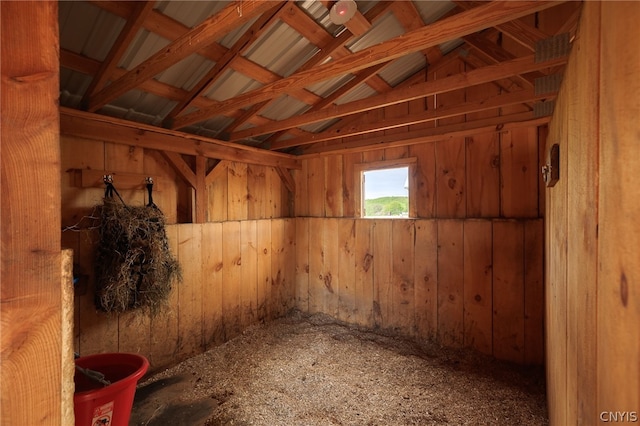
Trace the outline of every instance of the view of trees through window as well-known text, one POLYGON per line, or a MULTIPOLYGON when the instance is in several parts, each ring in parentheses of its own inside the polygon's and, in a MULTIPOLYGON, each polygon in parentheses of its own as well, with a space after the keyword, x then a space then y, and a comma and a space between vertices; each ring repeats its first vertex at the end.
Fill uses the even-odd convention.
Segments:
POLYGON ((401 167, 397 168, 393 168, 363 171, 364 186, 364 217, 408 217, 409 209, 408 184, 408 167, 401 167))

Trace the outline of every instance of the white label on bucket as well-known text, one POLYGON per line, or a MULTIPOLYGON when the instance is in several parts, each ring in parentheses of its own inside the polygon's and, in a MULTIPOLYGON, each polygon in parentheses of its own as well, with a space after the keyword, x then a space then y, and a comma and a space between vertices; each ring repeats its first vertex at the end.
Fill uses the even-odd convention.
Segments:
POLYGON ((112 401, 108 403, 94 409, 92 422, 91 425, 94 426, 110 426, 112 420, 113 414, 113 410, 114 402, 112 401))

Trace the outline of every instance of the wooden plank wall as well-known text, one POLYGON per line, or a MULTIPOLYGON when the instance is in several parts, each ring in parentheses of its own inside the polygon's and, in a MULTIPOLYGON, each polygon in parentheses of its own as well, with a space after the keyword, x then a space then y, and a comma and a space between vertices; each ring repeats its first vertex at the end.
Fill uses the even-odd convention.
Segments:
POLYGON ((640 222, 636 219, 640 213, 640 193, 637 182, 640 177, 639 139, 640 85, 636 76, 640 66, 640 54, 636 49, 628 50, 628 40, 640 38, 640 4, 629 2, 585 2, 576 39, 546 143, 547 149, 553 144, 560 144, 560 179, 556 186, 547 189, 546 272, 547 375, 550 424, 595 424, 603 422, 637 422, 640 409, 640 323, 640 222))
POLYGON ((294 291, 295 263, 291 261, 295 255, 295 219, 267 219, 216 223, 167 225, 166 230, 170 247, 183 269, 183 282, 176 284, 170 296, 168 309, 153 317, 141 312, 109 315, 96 310, 93 298, 93 249, 97 236, 94 231, 67 233, 66 244, 75 250, 77 267, 88 274, 76 295, 75 319, 76 323, 75 350, 83 355, 101 352, 130 352, 141 353, 149 358, 152 370, 173 364, 221 343, 239 334, 249 325, 270 320, 286 314, 294 305, 294 291))
MULTIPOLYGON (((524 127, 507 131, 419 144, 397 148, 321 156, 309 156, 302 160, 302 170, 295 173, 297 188, 305 191, 297 194, 295 207, 297 219, 296 304, 303 311, 313 313, 321 312, 346 322, 384 330, 421 340, 432 339, 450 347, 470 347, 500 359, 529 364, 543 364, 544 357, 543 223, 541 219, 545 204, 541 196, 539 129, 524 127), (357 164, 415 156, 417 165, 413 183, 417 186, 416 220, 354 219, 355 169, 357 164), (342 207, 336 204, 336 194, 342 194, 342 207)), ((451 102, 455 100, 443 97, 438 102, 451 102)))
POLYGON ((397 148, 373 150, 360 153, 335 154, 302 159, 302 169, 294 172, 297 190, 295 209, 296 216, 325 217, 353 217, 355 209, 355 189, 354 164, 411 157, 418 161, 413 183, 418 187, 417 212, 419 218, 533 218, 542 217, 544 210, 544 202, 539 191, 540 186, 538 128, 522 127, 503 132, 482 134, 472 137, 438 141, 397 148), (343 204, 337 205, 336 199, 341 199, 343 204))
MULTIPOLYGON (((132 173, 142 176, 151 176, 162 183, 154 186, 153 200, 164 213, 167 223, 188 223, 192 221, 191 188, 175 171, 159 151, 63 135, 61 139, 61 164, 62 222, 63 228, 77 225, 84 229, 92 222, 86 218, 91 215, 94 206, 101 204, 104 191, 102 186, 94 188, 80 188, 74 181, 73 169, 102 170, 114 174, 114 185, 118 190, 118 174, 132 173)), ((213 177, 209 179, 207 216, 207 221, 250 220, 284 217, 290 216, 288 201, 289 195, 279 176, 273 167, 250 165, 232 162, 222 162, 211 172, 213 177)), ((129 190, 119 190, 125 202, 135 205, 145 205, 148 201, 147 193, 141 184, 141 189, 129 190)), ((185 157, 186 163, 193 162, 193 157, 185 157)))
POLYGON ((543 363, 543 314, 544 306, 542 274, 543 219, 504 220, 500 219, 415 219, 379 220, 344 218, 298 218, 296 228, 296 307, 304 312, 328 314, 345 322, 415 338, 420 341, 434 339, 450 347, 468 347, 499 358, 520 363, 539 364, 543 363))
MULTIPOLYGON (((295 258, 295 220, 281 218, 289 214, 288 194, 276 171, 270 167, 224 162, 217 165, 209 178, 207 218, 209 222, 201 224, 177 223, 191 220, 191 189, 158 151, 61 135, 62 247, 74 249, 75 273, 83 277, 76 289, 74 347, 81 354, 117 351, 129 351, 148 355, 153 369, 169 365, 236 336, 247 326, 283 315, 293 306, 295 266, 290 260, 295 258), (156 317, 135 313, 109 316, 96 311, 92 298, 95 249, 98 239, 97 231, 89 229, 97 223, 90 218, 95 206, 102 203, 104 188, 78 188, 70 169, 103 170, 114 174, 114 186, 118 189, 118 174, 130 173, 153 176, 159 184, 155 186, 153 198, 165 215, 171 248, 182 264, 184 281, 171 293, 168 312, 156 317)), ((120 194, 128 205, 145 205, 148 201, 146 190, 141 185, 140 189, 119 189, 120 194)), ((184 157, 185 163, 193 168, 195 163, 193 157, 184 157)))

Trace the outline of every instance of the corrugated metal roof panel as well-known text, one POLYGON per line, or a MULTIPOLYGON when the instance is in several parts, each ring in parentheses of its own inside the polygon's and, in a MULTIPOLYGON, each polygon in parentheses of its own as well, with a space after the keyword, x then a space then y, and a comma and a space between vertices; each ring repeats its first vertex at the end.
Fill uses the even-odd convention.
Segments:
POLYGON ((185 90, 191 90, 196 83, 201 80, 204 76, 215 64, 211 61, 199 55, 191 55, 170 67, 157 76, 157 80, 185 90))
POLYGON ((384 67, 384 68, 379 74, 389 85, 393 87, 400 83, 407 78, 426 66, 426 59, 422 53, 416 52, 417 53, 410 54, 396 60, 384 67))
POLYGON ((378 93, 367 84, 360 84, 356 88, 340 98, 335 103, 339 105, 342 104, 358 100, 363 99, 367 97, 372 96, 378 93))
POLYGON ((260 115, 271 120, 282 120, 305 111, 310 108, 308 105, 288 95, 284 95, 270 102, 264 110, 260 112, 260 115))
POLYGON ((166 116, 175 106, 177 102, 169 100, 150 93, 135 89, 127 92, 109 104, 122 109, 143 112, 151 116, 156 117, 165 118, 166 116))
POLYGON ((308 90, 324 98, 331 94, 354 77, 352 73, 335 78, 326 80, 312 85, 307 87, 307 91, 308 90))
POLYGON ((303 64, 316 53, 318 49, 296 31, 292 28, 283 22, 279 21, 262 34, 243 54, 246 58, 260 65, 281 76, 288 76, 292 74, 303 64))
POLYGON ((347 46, 352 52, 356 52, 366 48, 386 41, 405 33, 404 29, 393 13, 387 13, 380 19, 376 23, 369 31, 359 38, 347 45, 347 46))
POLYGON ((335 123, 339 121, 339 119, 332 119, 330 120, 326 120, 321 122, 313 123, 303 126, 300 127, 302 130, 313 133, 320 132, 327 129, 335 123))
POLYGON ((135 68, 137 66, 155 53, 164 48, 170 43, 170 41, 146 30, 141 30, 132 41, 120 60, 119 66, 128 70, 135 68))
POLYGON ((230 1, 223 1, 219 0, 211 1, 184 1, 159 1, 156 6, 157 10, 190 28, 195 26, 214 14, 225 8, 230 1))
POLYGON ((418 11, 423 21, 427 24, 433 23, 442 17, 456 7, 455 3, 451 1, 445 0, 439 0, 435 1, 413 1, 415 7, 418 11))
POLYGON ((231 98, 242 93, 248 92, 262 87, 262 84, 242 74, 229 69, 227 69, 224 73, 204 94, 207 97, 214 100, 221 101, 231 98))
POLYGON ((61 100, 61 105, 72 107, 79 107, 81 99, 91 82, 92 78, 88 75, 64 68, 60 68, 60 86, 63 91, 66 92, 65 101, 61 100))
POLYGON ((66 49, 100 61, 104 60, 114 42, 125 24, 124 20, 114 15, 104 11, 91 4, 82 2, 59 2, 59 19, 60 45, 66 49))

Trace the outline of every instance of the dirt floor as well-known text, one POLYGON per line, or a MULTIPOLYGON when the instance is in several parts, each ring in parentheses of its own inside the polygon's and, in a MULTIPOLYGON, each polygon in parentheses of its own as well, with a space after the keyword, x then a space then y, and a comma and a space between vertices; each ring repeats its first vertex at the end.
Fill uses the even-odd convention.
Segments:
POLYGON ((548 425, 545 397, 544 374, 542 368, 524 368, 498 362, 472 352, 447 350, 436 346, 419 346, 409 341, 343 325, 324 315, 305 316, 296 312, 289 317, 261 326, 252 327, 233 340, 142 381, 136 393, 131 425, 383 425, 548 425))

